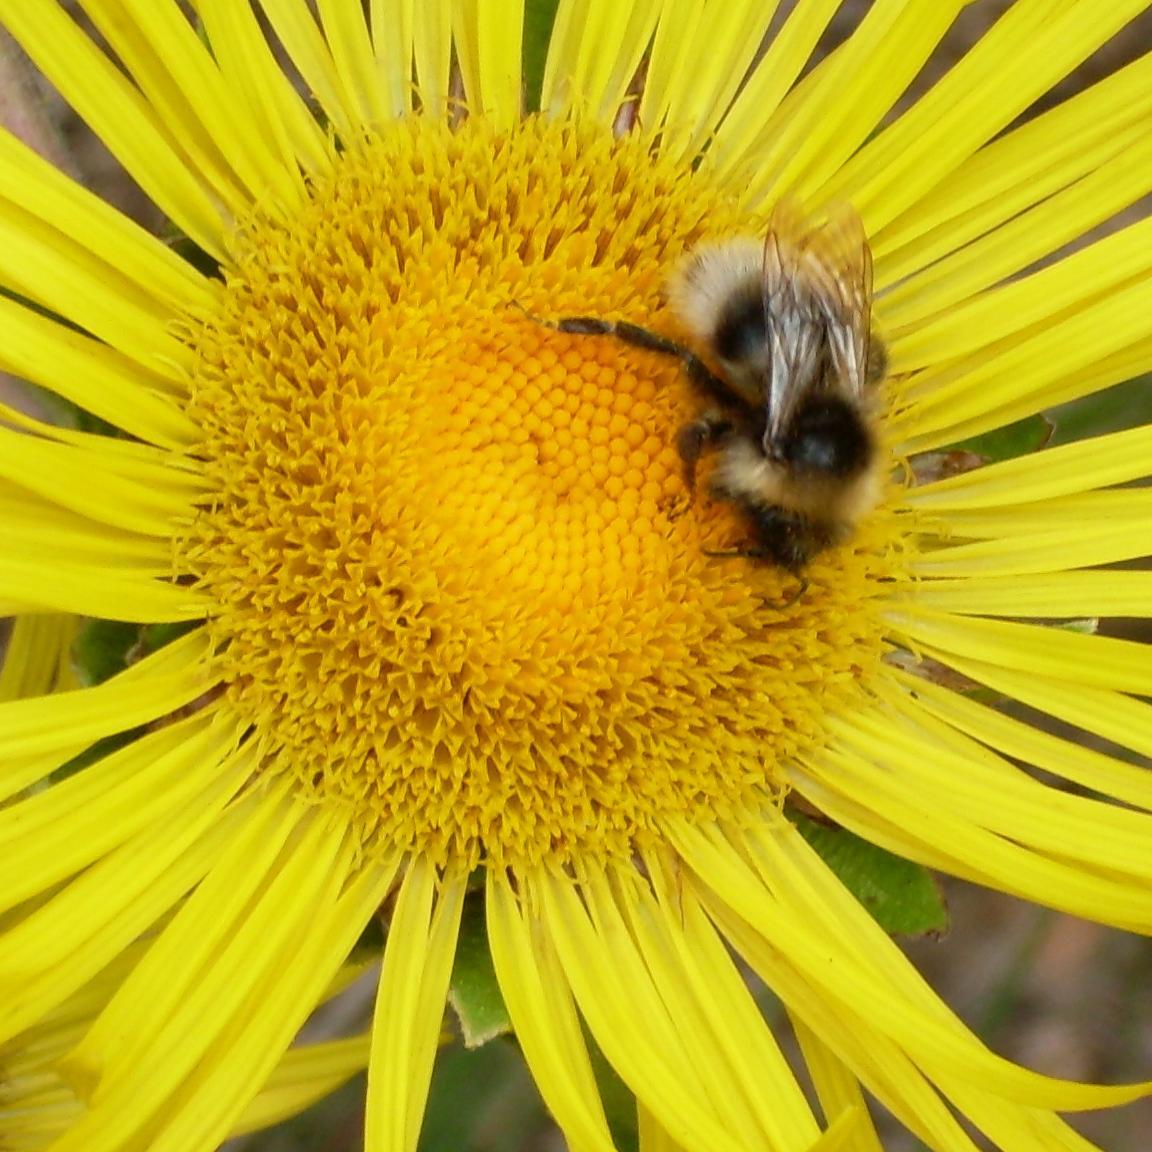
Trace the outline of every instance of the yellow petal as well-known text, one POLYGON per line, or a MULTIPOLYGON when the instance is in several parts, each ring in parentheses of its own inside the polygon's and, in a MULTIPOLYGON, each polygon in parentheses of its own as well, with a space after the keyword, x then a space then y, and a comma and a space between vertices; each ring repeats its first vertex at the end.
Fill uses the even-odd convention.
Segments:
POLYGON ((418 859, 409 862, 390 925, 373 1024, 366 1126, 366 1152, 412 1152, 416 1147, 428 1093, 462 913, 466 881, 460 878, 441 881, 427 862, 418 859))
POLYGON ((577 1011, 563 969, 537 915, 525 908, 522 899, 502 872, 488 871, 486 895, 487 925, 493 963, 517 1036, 543 1098, 572 1146, 614 1152, 615 1146, 608 1127, 577 1011))

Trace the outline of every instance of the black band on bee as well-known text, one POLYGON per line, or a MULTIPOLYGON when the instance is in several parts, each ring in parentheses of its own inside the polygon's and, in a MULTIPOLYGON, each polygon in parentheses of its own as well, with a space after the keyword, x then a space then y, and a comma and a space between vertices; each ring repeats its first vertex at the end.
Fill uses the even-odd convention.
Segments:
POLYGON ((762 293, 758 290, 743 293, 735 296, 720 315, 712 340, 717 355, 724 361, 734 364, 750 364, 767 360, 766 352, 769 346, 768 324, 762 293))
POLYGON ((845 478, 864 471, 872 462, 874 451, 873 437, 854 406, 835 395, 812 398, 802 405, 780 441, 768 446, 770 455, 800 472, 845 478))

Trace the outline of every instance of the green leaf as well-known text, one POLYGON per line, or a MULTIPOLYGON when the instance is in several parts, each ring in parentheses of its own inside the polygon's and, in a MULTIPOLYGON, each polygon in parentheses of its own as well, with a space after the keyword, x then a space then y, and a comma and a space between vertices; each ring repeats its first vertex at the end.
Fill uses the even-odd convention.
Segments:
POLYGON ((953 446, 957 449, 974 453, 988 462, 1010 459, 1029 454, 1047 446, 1053 437, 1054 425, 1045 415, 1035 415, 961 442, 953 446))
POLYGON ((83 685, 95 685, 103 682, 127 667, 130 657, 140 638, 142 629, 139 624, 102 620, 88 620, 80 629, 74 641, 72 653, 78 677, 83 685))
POLYGON ((1055 425, 1053 444, 1062 444, 1136 427, 1152 422, 1152 376, 1146 375, 1116 385, 1087 397, 1052 409, 1049 414, 1055 425))
POLYGON ((184 621, 143 626, 135 623, 92 619, 82 625, 73 643, 72 656, 78 677, 85 686, 99 684, 200 625, 198 621, 184 621))
POLYGON ((949 916, 940 891, 931 872, 923 867, 886 851, 844 829, 817 823, 794 812, 792 816, 799 831, 841 881, 887 933, 911 936, 944 933, 949 925, 949 916))
POLYGON ((482 894, 477 894, 467 899, 462 921, 449 993, 449 1002, 458 1019, 465 1045, 469 1048, 476 1048, 511 1032, 511 1022, 496 976, 488 944, 482 894))
POLYGON ((523 45, 524 103, 528 113, 540 111, 544 72, 559 0, 526 0, 523 45))

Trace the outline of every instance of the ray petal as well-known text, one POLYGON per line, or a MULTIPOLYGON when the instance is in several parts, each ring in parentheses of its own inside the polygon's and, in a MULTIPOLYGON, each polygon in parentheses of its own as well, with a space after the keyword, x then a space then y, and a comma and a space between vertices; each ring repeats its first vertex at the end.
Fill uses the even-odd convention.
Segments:
POLYGON ((911 608, 888 619, 907 638, 913 651, 923 651, 940 657, 947 663, 952 655, 973 659, 1051 680, 1059 680, 1089 688, 1111 689, 1152 696, 1152 653, 1145 644, 1096 635, 1086 635, 1057 628, 965 616, 959 617, 927 609, 911 608))
POLYGON ((1126 483, 1146 477, 1152 454, 1152 427, 1142 426, 1057 447, 993 464, 986 467, 909 490, 904 496, 910 504, 935 512, 1008 507, 1083 493, 1094 488, 1126 483))
POLYGON ((417 858, 409 862, 390 925, 374 1020, 368 1091, 366 1152, 410 1152, 416 1147, 428 1092, 456 945, 466 886, 464 878, 440 880, 431 865, 417 858))
POLYGON ((331 150, 324 131, 274 57, 258 21, 250 6, 237 4, 230 0, 197 0, 197 12, 213 54, 223 73, 257 126, 256 131, 269 141, 280 164, 290 171, 298 164, 311 174, 325 171, 331 162, 331 150))
POLYGON ((648 62, 638 118, 647 132, 661 131, 661 151, 668 155, 673 148, 689 157, 699 154, 735 96, 760 50, 778 5, 778 0, 742 0, 722 5, 710 5, 703 0, 684 0, 663 7, 648 62), (708 52, 700 52, 701 42, 709 45, 708 52))
POLYGON ((615 1152, 576 1009, 558 958, 537 916, 527 908, 505 875, 490 871, 487 882, 487 923, 493 963, 520 1044, 543 1097, 573 1148, 615 1152))
POLYGON ((224 757, 206 763, 215 775, 169 823, 153 824, 93 864, 34 911, 8 925, 0 943, 0 1037, 16 1035, 67 998, 148 932, 206 875, 221 852, 246 821, 251 802, 228 806, 229 798, 251 772, 251 749, 224 757))
POLYGON ((153 373, 102 343, 45 317, 32 309, 0 296, 0 370, 43 387, 128 434, 154 445, 175 450, 186 449, 200 438, 198 430, 179 405, 166 395, 175 383, 153 373))
POLYGON ((355 97, 348 92, 342 75, 308 5, 300 0, 260 0, 259 4, 276 36, 298 70, 308 90, 318 102, 323 113, 343 139, 355 139, 363 125, 357 118, 355 97))
POLYGON ((594 912, 589 912, 571 880, 542 877, 538 879, 542 913, 555 941, 557 952, 583 1015, 604 1054, 638 1096, 659 1115, 675 1140, 687 1148, 736 1149, 748 1146, 729 1127, 726 1096, 716 1100, 717 1084, 703 1078, 687 1036, 662 1000, 643 959, 630 935, 606 901, 590 898, 594 912))
POLYGON ((167 716, 207 692, 214 685, 204 662, 208 654, 208 639, 200 629, 175 641, 98 686, 57 693, 49 696, 0 704, 0 795, 7 797, 35 782, 93 742, 167 716))
POLYGON ((520 117, 522 78, 521 74, 524 16, 523 0, 475 0, 475 3, 456 4, 453 9, 454 40, 463 78, 466 101, 470 111, 484 113, 498 128, 508 130, 520 117))
POLYGON ((850 195, 873 231, 883 226, 947 178, 954 169, 1146 7, 1145 0, 1116 0, 1104 10, 1092 0, 1077 0, 1054 12, 1051 0, 1018 0, 925 96, 836 173, 826 192, 833 197, 850 195))
POLYGON ((636 0, 626 5, 610 0, 560 0, 553 28, 543 82, 542 110, 559 116, 570 109, 587 110, 603 121, 611 122, 624 98, 650 43, 662 6, 654 0, 636 0))
POLYGON ((286 207, 300 203, 305 192, 297 166, 285 165, 251 115, 248 105, 222 72, 202 38, 177 5, 153 0, 85 0, 85 11, 168 131, 236 218, 242 218, 251 204, 274 202, 286 207))
MULTIPOLYGON (((1067 739, 1015 719, 930 680, 893 669, 892 674, 902 689, 913 695, 918 706, 957 729, 1010 757, 1103 795, 1152 812, 1152 775, 1146 769, 1085 746, 1084 742, 1067 739)), ((1145 722, 1152 726, 1152 715, 1145 722)))
POLYGON ((414 46, 414 9, 416 0, 370 0, 370 25, 379 83, 386 98, 388 111, 391 116, 398 117, 410 112, 414 108, 415 89, 412 82, 414 46))
POLYGON ((0 0, 0 20, 75 110, 92 127, 143 190, 174 223, 199 246, 219 260, 224 257, 223 236, 227 224, 215 194, 169 135, 149 102, 71 20, 55 0, 0 0))
POLYGON ((361 6, 346 3, 341 0, 319 0, 317 7, 326 43, 331 51, 334 65, 353 104, 355 119, 363 125, 380 123, 388 119, 383 90, 376 72, 376 59, 365 16, 361 6))
POLYGON ((1021 212, 1102 169, 1108 170, 1123 157, 1128 148, 1147 138, 1145 128, 1152 109, 1152 56, 1145 56, 987 144, 952 173, 946 182, 916 201, 906 211, 871 237, 872 248, 884 275, 895 281, 960 248, 989 230, 1015 218, 1021 212))

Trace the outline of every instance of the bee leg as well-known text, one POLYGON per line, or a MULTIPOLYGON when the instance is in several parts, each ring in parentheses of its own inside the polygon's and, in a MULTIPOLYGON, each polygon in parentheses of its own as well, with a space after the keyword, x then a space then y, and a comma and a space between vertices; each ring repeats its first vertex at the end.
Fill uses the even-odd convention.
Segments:
POLYGON ((683 426, 676 436, 676 447, 681 460, 684 482, 690 494, 695 495, 697 463, 705 451, 722 441, 733 431, 733 425, 729 420, 715 413, 707 412, 696 420, 683 426))
MULTIPOLYGON (((737 558, 761 561, 766 560, 778 562, 778 557, 772 550, 756 546, 727 550, 703 550, 703 554, 710 558, 737 558)), ((780 609, 788 608, 800 600, 810 586, 810 581, 799 572, 789 569, 798 581, 796 588, 775 606, 780 609)))
POLYGON ((580 335, 610 335, 635 347, 660 353, 680 360, 687 376, 697 391, 719 403, 732 405, 732 389, 713 374, 702 360, 686 346, 641 326, 625 321, 614 321, 592 316, 572 316, 552 321, 534 316, 517 303, 512 302, 534 322, 564 333, 580 335))

